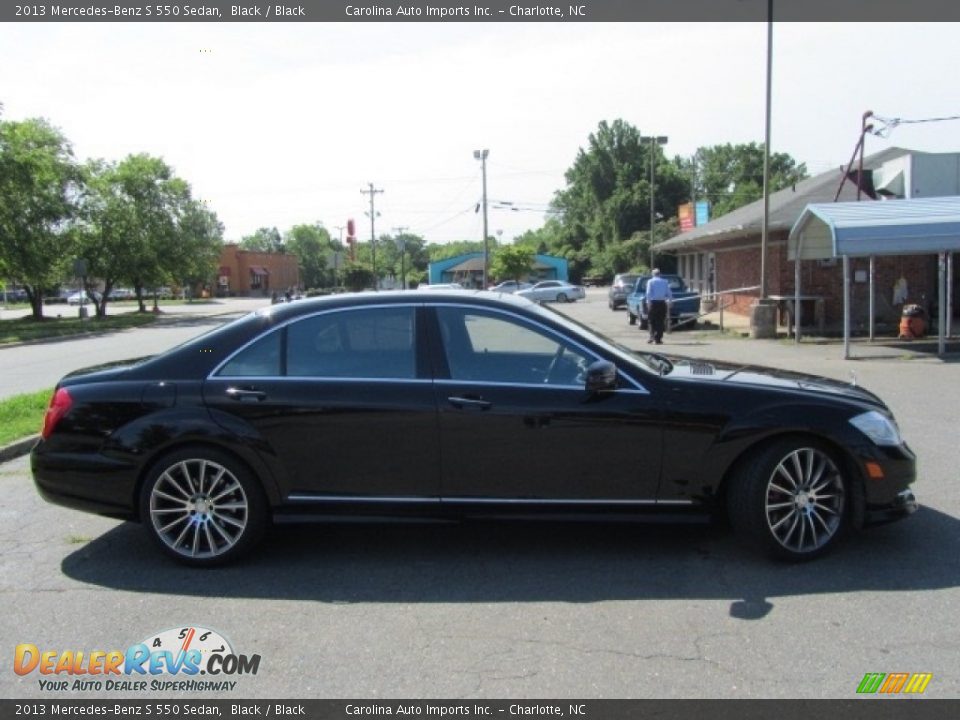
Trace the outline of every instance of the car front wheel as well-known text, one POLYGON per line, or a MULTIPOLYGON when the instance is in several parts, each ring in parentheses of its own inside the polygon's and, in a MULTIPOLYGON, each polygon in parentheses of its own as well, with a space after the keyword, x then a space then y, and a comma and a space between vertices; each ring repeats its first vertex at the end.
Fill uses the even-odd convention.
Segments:
POLYGON ((788 439, 774 443, 747 460, 734 478, 728 494, 728 508, 734 528, 750 542, 759 545, 766 553, 782 559, 798 561, 816 558, 830 550, 844 534, 847 524, 847 483, 839 464, 828 450, 814 441, 788 439))
POLYGON ((267 506, 262 490, 248 469, 230 455, 214 448, 199 447, 184 449, 164 456, 151 468, 141 492, 141 519, 153 538, 166 553, 183 563, 194 566, 210 566, 230 561, 246 553, 260 540, 267 525, 267 506))

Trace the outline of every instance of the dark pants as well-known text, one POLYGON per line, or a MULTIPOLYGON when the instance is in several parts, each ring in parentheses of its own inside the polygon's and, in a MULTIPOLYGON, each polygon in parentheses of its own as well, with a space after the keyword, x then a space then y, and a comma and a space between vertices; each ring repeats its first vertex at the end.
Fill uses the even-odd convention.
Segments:
POLYGON ((651 301, 648 303, 649 323, 649 334, 650 340, 661 344, 665 328, 667 309, 667 302, 662 300, 657 301, 651 301))

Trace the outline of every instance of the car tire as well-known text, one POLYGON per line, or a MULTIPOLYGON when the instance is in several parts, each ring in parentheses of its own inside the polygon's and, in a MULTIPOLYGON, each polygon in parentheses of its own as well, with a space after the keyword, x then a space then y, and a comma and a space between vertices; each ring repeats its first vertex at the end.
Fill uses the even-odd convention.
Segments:
POLYGON ((608 301, 608 307, 611 311, 615 311, 617 308, 616 304, 612 301, 608 301))
POLYGON ((558 293, 556 297, 556 301, 559 303, 564 303, 569 302, 569 298, 563 293, 558 293))
POLYGON ((628 311, 628 324, 632 326, 636 324, 637 320, 637 316, 632 313, 628 311))
POLYGON ((165 553, 182 563, 197 567, 215 566, 235 560, 251 550, 261 539, 268 525, 267 501, 259 482, 246 466, 230 454, 212 447, 196 446, 183 448, 161 457, 148 472, 140 494, 140 517, 149 534, 165 553))
POLYGON ((849 524, 847 507, 850 491, 848 479, 844 475, 844 465, 821 443, 807 438, 787 438, 768 445, 747 458, 736 471, 727 494, 728 513, 733 527, 747 542, 773 557, 793 561, 811 560, 831 550, 845 535, 849 524))

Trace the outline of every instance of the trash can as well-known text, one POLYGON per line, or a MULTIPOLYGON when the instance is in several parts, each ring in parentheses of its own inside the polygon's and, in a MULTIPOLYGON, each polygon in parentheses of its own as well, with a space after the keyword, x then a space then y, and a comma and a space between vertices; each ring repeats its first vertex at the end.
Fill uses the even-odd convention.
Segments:
POLYGON ((926 331, 926 325, 925 312, 921 306, 914 304, 908 304, 903 307, 899 331, 899 338, 910 340, 925 337, 926 331))

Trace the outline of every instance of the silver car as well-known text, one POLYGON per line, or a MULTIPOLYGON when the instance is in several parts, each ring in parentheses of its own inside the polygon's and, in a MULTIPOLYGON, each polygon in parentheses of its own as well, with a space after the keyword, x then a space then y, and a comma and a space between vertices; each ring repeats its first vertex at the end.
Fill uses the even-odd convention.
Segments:
POLYGON ((583 287, 559 280, 546 280, 536 284, 531 288, 517 292, 516 295, 540 302, 572 302, 576 300, 585 298, 585 291, 583 287))

